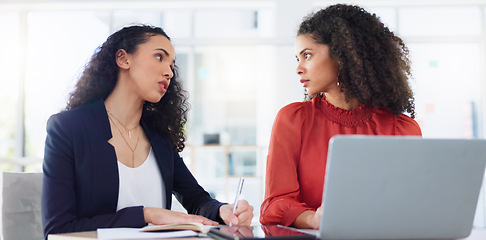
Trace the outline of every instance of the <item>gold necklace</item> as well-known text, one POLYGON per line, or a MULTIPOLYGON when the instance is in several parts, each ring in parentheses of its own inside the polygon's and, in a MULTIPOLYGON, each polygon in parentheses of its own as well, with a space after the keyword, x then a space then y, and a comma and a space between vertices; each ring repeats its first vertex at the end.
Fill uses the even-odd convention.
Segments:
POLYGON ((134 153, 138 145, 139 140, 140 136, 140 134, 138 135, 136 143, 133 149, 123 135, 119 127, 118 127, 110 116, 111 115, 107 115, 109 116, 109 120, 112 122, 115 127, 119 132, 125 142, 131 151, 132 153, 132 168, 134 168, 135 167, 134 162, 134 153))
POLYGON ((112 116, 115 120, 123 126, 128 133, 128 136, 131 140, 131 131, 134 130, 140 126, 138 125, 131 129, 128 128, 117 118, 116 117, 111 111, 108 111, 108 114, 112 116))

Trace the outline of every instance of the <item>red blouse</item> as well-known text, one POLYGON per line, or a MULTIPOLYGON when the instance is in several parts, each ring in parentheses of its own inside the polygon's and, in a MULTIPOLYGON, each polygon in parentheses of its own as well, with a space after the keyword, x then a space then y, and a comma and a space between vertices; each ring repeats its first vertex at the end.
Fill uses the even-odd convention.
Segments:
POLYGON ((279 224, 287 226, 291 225, 300 214, 306 210, 316 210, 321 204, 329 138, 339 134, 393 135, 421 135, 421 130, 418 124, 411 118, 403 114, 396 116, 387 108, 375 108, 363 105, 356 109, 349 111, 335 107, 322 98, 316 96, 312 101, 293 103, 282 108, 277 115, 273 126, 267 161, 265 195, 265 199, 261 207, 260 223, 265 224, 279 224))

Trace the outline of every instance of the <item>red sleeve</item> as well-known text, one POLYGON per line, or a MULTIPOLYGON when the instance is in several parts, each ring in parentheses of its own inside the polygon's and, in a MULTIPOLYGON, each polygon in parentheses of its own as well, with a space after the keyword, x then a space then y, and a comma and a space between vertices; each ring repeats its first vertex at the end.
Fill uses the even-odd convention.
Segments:
POLYGON ((276 116, 272 130, 267 161, 265 191, 265 199, 261 207, 261 211, 260 222, 265 225, 275 224, 279 224, 287 226, 291 225, 295 220, 303 211, 312 209, 298 199, 300 194, 297 168, 300 154, 302 128, 304 121, 303 103, 293 103, 282 108, 276 116))
POLYGON ((403 114, 400 115, 400 116, 396 118, 395 131, 395 135, 413 135, 422 136, 421 129, 418 123, 413 119, 403 114))

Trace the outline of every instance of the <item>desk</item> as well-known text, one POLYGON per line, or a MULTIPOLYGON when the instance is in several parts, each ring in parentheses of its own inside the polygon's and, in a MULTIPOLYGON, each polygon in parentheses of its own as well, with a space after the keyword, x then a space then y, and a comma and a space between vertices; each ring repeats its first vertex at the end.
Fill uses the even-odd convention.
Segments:
MULTIPOLYGON (((97 239, 97 235, 96 231, 90 231, 86 232, 69 233, 63 234, 53 234, 49 235, 48 240, 90 240, 97 239)), ((473 229, 473 230, 471 234, 468 238, 460 239, 461 240, 485 240, 486 238, 486 229, 473 229)), ((200 239, 198 240, 206 239, 210 239, 212 238, 191 237, 189 238, 174 238, 173 240, 191 240, 200 239)), ((165 240, 171 240, 169 239, 165 238, 167 239, 165 240)), ((154 240, 156 239, 151 239, 154 240)))
MULTIPOLYGON (((51 234, 48 236, 48 240, 93 240, 97 239, 97 232, 95 231, 88 231, 86 232, 77 232, 73 233, 57 234, 51 234)), ((185 238, 164 238, 164 240, 198 240, 211 239, 213 238, 192 237, 187 237, 185 238)), ((147 240, 157 240, 155 239, 144 239, 147 240)))
POLYGON ((465 240, 482 240, 486 239, 486 229, 482 228, 480 229, 474 229, 469 237, 464 239, 465 240))

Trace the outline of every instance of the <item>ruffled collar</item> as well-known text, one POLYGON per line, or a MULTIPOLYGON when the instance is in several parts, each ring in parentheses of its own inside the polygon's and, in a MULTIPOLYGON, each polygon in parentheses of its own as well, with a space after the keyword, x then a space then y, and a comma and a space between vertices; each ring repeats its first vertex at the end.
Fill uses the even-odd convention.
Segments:
POLYGON ((351 110, 347 110, 336 107, 328 102, 322 97, 315 97, 313 100, 314 104, 320 105, 320 111, 325 117, 331 121, 343 126, 353 127, 356 126, 363 125, 369 122, 369 121, 373 115, 373 107, 364 104, 355 109, 351 110))

